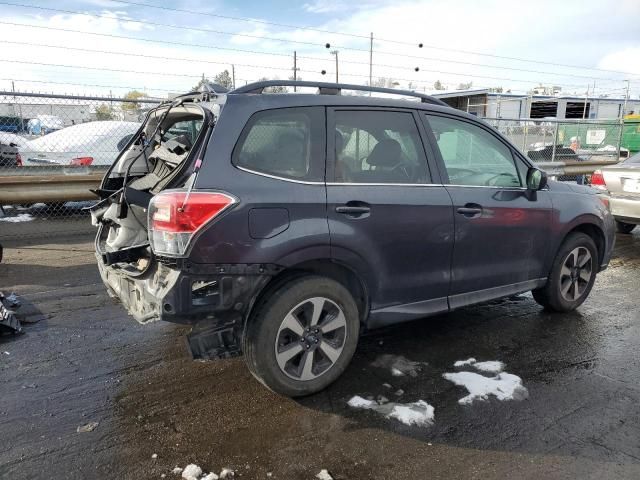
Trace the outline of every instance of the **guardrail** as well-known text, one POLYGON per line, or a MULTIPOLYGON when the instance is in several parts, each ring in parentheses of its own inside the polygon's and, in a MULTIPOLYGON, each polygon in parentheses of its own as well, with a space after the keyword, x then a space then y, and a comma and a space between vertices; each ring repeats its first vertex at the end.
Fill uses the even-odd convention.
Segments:
POLYGON ((535 162, 535 165, 546 172, 549 176, 570 175, 591 174, 599 168, 618 164, 619 160, 600 160, 596 161, 592 160, 587 160, 585 161, 565 161, 543 162, 535 162))
POLYGON ((53 203, 74 201, 93 200, 98 198, 89 190, 98 188, 103 177, 103 173, 93 173, 91 174, 22 176, 18 175, 0 177, 0 205, 17 205, 39 203, 53 203))
MULTIPOLYGON (((23 173, 18 169, 13 170, 10 175, 3 174, 0 178, 0 205, 15 205, 39 203, 50 203, 92 200, 98 198, 89 190, 98 188, 107 167, 31 167, 22 169, 23 173)), ((536 162, 537 166, 551 176, 566 175, 590 174, 599 168, 617 164, 619 160, 587 160, 583 161, 574 161, 536 162)))

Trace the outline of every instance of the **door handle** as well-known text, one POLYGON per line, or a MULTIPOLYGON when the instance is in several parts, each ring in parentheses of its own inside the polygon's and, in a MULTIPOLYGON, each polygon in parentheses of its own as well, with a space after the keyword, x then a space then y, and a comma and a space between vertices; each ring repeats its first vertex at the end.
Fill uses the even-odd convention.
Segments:
POLYGON ((350 202, 345 205, 336 206, 334 210, 338 213, 354 217, 359 217, 363 215, 369 214, 371 209, 368 205, 360 203, 355 203, 350 202))
POLYGON ((481 215, 483 211, 482 206, 475 204, 466 204, 465 206, 457 208, 457 213, 469 218, 477 217, 481 215))

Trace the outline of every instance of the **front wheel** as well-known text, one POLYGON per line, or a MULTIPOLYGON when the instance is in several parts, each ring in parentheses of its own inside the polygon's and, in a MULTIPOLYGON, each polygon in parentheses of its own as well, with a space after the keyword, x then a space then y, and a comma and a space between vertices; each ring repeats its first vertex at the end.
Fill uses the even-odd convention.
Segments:
POLYGON ((598 253, 593 239, 584 233, 575 232, 568 236, 561 246, 556 255, 546 286, 532 291, 535 301, 549 310, 560 312, 566 312, 574 310, 586 300, 594 284, 598 266, 598 253))
POLYGON ((359 334, 359 320, 358 309, 352 296, 344 286, 329 278, 311 276, 295 278, 280 285, 260 302, 248 323, 244 339, 245 360, 252 374, 267 387, 278 393, 293 397, 308 395, 324 389, 343 373, 355 352, 359 334))
POLYGON ((632 232, 632 230, 637 226, 634 224, 632 224, 624 222, 618 221, 616 219, 616 229, 619 233, 628 234, 632 232))

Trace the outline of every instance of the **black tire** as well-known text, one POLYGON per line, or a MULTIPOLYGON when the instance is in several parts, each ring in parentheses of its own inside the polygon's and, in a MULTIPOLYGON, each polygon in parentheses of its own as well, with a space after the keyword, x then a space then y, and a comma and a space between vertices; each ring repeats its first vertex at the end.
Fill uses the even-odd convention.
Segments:
POLYGON ((620 233, 624 234, 628 234, 632 232, 636 225, 619 221, 616 220, 616 230, 620 233))
MULTIPOLYGON (((586 300, 593 286, 599 266, 598 253, 596 245, 591 237, 583 233, 576 232, 569 235, 561 245, 555 257, 549 277, 545 286, 531 291, 536 302, 549 310, 559 312, 566 312, 574 310, 586 300), (581 272, 576 274, 572 272, 571 277, 567 277, 566 272, 562 267, 567 267, 567 262, 570 262, 569 255, 576 250, 580 252, 588 251, 591 257, 589 281, 585 281, 580 275, 581 272), (577 279, 574 286, 569 285, 569 291, 563 294, 563 290, 567 284, 567 280, 573 284, 573 274, 577 279), (567 300, 566 295, 573 298, 567 300)), ((582 258, 586 258, 586 254, 582 258)))
POLYGON ((248 322, 244 337, 244 348, 245 360, 250 371, 258 380, 274 392, 291 397, 300 397, 321 391, 337 379, 346 369, 356 349, 359 333, 359 317, 357 305, 348 290, 341 284, 331 279, 317 276, 305 276, 291 279, 276 286, 256 306, 248 322), (285 319, 292 316, 301 321, 295 324, 305 329, 299 336, 285 326, 285 319), (315 335, 309 326, 319 298, 323 300, 315 335), (282 353, 286 354, 288 348, 301 350, 281 368, 282 353), (328 346, 338 346, 341 352, 332 360, 324 353, 328 346), (308 355, 315 371, 307 370, 306 375, 318 375, 313 378, 301 380, 305 374, 304 363, 308 355), (333 323, 334 330, 324 332, 323 327, 330 328, 329 323, 333 323), (341 325, 344 318, 344 326, 335 329, 336 323, 341 325), (304 350, 303 346, 308 348, 311 343, 311 350, 304 350), (293 378, 299 373, 299 378, 293 378))

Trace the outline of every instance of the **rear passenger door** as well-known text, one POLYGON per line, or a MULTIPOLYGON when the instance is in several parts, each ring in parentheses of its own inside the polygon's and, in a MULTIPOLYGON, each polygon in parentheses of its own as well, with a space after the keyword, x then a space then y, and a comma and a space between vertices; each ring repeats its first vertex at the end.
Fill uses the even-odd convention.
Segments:
POLYGON ((537 287, 539 280, 546 277, 545 266, 551 229, 551 202, 547 191, 538 191, 535 196, 528 196, 525 185, 528 166, 515 154, 511 147, 489 128, 478 123, 452 116, 430 114, 425 116, 430 127, 429 134, 434 144, 443 180, 453 201, 455 224, 455 241, 452 265, 452 278, 450 306, 454 308, 537 287))
POLYGON ((453 217, 451 199, 426 159, 434 156, 423 145, 424 132, 417 114, 410 110, 336 108, 327 110, 327 212, 331 243, 331 255, 334 261, 348 265, 364 277, 371 302, 370 324, 377 325, 416 318, 427 314, 448 309, 447 300, 453 239, 453 217))

